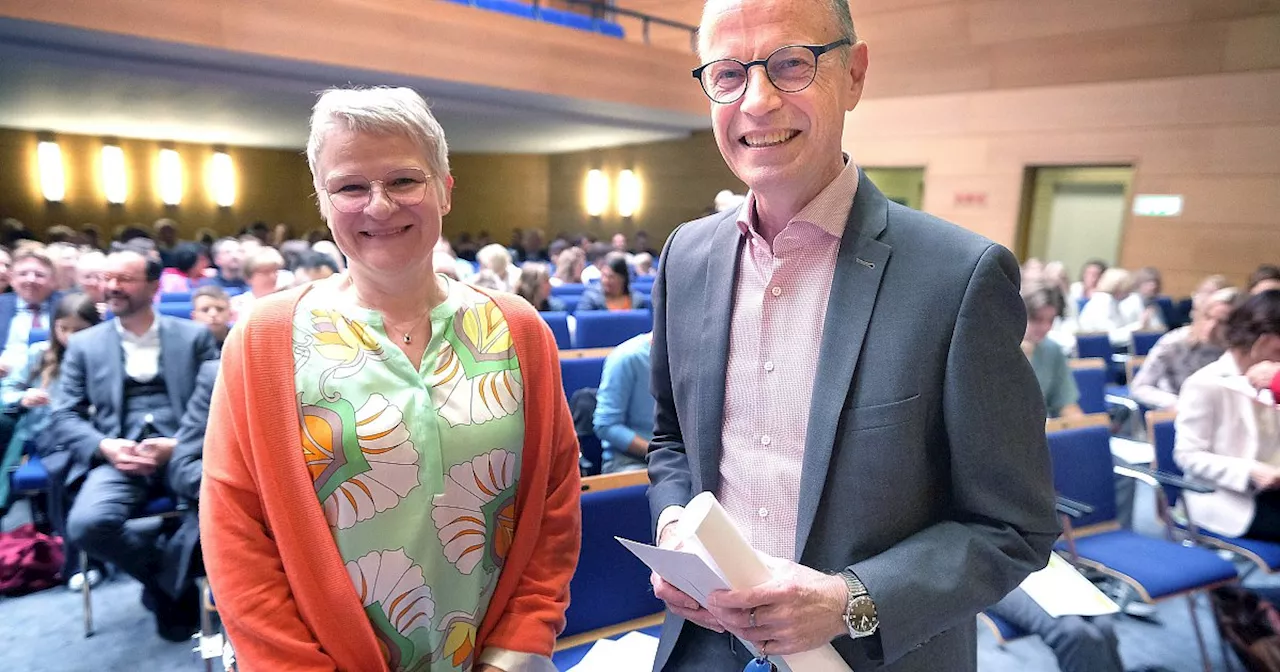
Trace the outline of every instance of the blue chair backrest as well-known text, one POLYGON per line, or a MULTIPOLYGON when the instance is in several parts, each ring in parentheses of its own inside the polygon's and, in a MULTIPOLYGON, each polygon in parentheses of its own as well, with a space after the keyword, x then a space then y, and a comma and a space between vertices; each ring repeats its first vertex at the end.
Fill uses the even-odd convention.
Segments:
POLYGON ((642 288, 646 287, 651 288, 656 280, 656 276, 641 276, 633 279, 631 283, 634 288, 642 288))
MULTIPOLYGON (((1151 439, 1154 447, 1156 466, 1161 471, 1166 472, 1182 477, 1183 473, 1173 457, 1176 440, 1175 422, 1171 420, 1153 423, 1151 439)), ((1181 489, 1166 484, 1163 488, 1168 503, 1171 507, 1181 494, 1181 489)))
POLYGON ((1109 522, 1116 519, 1117 511, 1109 428, 1105 426, 1092 426, 1051 432, 1046 435, 1052 462, 1055 491, 1061 495, 1094 506, 1094 512, 1072 522, 1077 527, 1109 522))
POLYGON ((539 313, 540 317, 548 324, 555 338, 558 349, 569 349, 571 346, 570 335, 568 324, 568 313, 564 312, 559 312, 548 311, 539 313))
POLYGON ((617 346, 630 338, 652 330, 652 316, 649 310, 631 310, 627 311, 589 311, 575 314, 577 323, 574 348, 592 348, 617 346))
POLYGON ((664 606, 652 593, 649 569, 613 538, 617 536, 647 543, 653 542, 646 484, 604 490, 583 492, 581 499, 582 519, 582 541, 580 557, 570 585, 571 601, 566 614, 566 627, 560 636, 567 637, 662 612, 664 606))
POLYGON ((30 330, 28 338, 28 345, 31 345, 40 342, 48 341, 50 337, 50 330, 46 328, 34 328, 30 330))
POLYGON ((556 297, 564 304, 565 310, 568 314, 574 315, 583 295, 581 294, 567 294, 556 297))
POLYGON ((1087 358, 1100 358, 1109 363, 1113 351, 1108 334, 1083 334, 1077 335, 1076 345, 1077 357, 1082 359, 1087 358))
POLYGON ((584 388, 598 388, 601 381, 605 357, 590 357, 575 359, 562 359, 560 363, 562 378, 562 382, 567 398, 571 397, 576 390, 584 388))
POLYGON ((1105 413, 1107 409, 1105 398, 1106 391, 1107 372, 1105 368, 1073 368, 1072 374, 1080 394, 1078 404, 1085 413, 1105 413))
POLYGON ((586 291, 586 285, 578 283, 568 283, 551 287, 551 296, 560 297, 566 295, 575 295, 580 296, 586 291))
POLYGON ((621 25, 610 21, 601 20, 597 26, 597 32, 607 36, 618 38, 622 38, 626 35, 621 25))
POLYGON ((1132 354, 1138 356, 1146 356, 1158 340, 1164 335, 1163 333, 1143 332, 1135 332, 1132 336, 1133 343, 1132 348, 1132 354))
POLYGON ((1155 301, 1165 324, 1171 329, 1182 325, 1183 322, 1178 310, 1170 297, 1161 295, 1156 297, 1155 301))
POLYGON ((591 17, 573 12, 546 7, 541 7, 537 17, 547 23, 588 31, 595 31, 596 20, 591 17))
POLYGON ((192 303, 188 302, 170 302, 168 303, 161 303, 158 307, 161 314, 177 318, 190 319, 193 308, 192 303))
POLYGON ((189 302, 192 300, 192 291, 180 291, 178 292, 164 292, 160 294, 160 303, 189 302))
POLYGON ((534 18, 534 12, 531 4, 523 2, 515 2, 511 0, 475 0, 475 6, 488 10, 504 13, 524 18, 534 18))

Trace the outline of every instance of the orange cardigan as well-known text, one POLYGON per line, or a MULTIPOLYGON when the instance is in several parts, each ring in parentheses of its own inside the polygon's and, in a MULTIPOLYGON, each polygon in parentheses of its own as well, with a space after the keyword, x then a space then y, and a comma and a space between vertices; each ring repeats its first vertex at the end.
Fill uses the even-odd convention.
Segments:
MULTIPOLYGON (((199 525, 205 563, 218 608, 242 670, 281 672, 295 670, 382 671, 388 669, 375 635, 341 559, 302 457, 292 351, 292 314, 306 287, 260 299, 248 321, 234 329, 223 350, 221 372, 214 391, 204 451, 199 525)), ((557 348, 551 333, 527 302, 511 295, 492 293, 509 323, 524 382, 525 436, 517 495, 515 537, 485 617, 478 629, 475 660, 489 647, 549 656, 564 622, 569 583, 577 563, 581 539, 580 489, 577 442, 561 383, 557 348)))

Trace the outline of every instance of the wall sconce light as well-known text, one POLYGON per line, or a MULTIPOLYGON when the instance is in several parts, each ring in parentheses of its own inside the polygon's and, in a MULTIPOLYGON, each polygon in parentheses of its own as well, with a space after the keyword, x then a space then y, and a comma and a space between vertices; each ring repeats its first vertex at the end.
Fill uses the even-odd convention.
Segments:
POLYGON ((65 196, 65 179, 59 145, 55 142, 43 141, 38 143, 38 166, 42 193, 46 200, 52 202, 61 202, 65 196))
POLYGON ((108 203, 117 205, 125 202, 127 194, 127 187, 123 151, 119 146, 111 145, 103 145, 101 153, 101 169, 103 190, 108 203))
POLYGON ((216 205, 226 208, 234 204, 236 196, 236 190, 234 166, 231 157, 226 152, 215 152, 212 157, 209 179, 209 187, 216 205))
POLYGON ((161 149, 159 153, 159 162, 157 178, 158 182, 158 189, 162 202, 168 206, 176 206, 181 203, 183 192, 183 179, 181 159, 179 153, 172 149, 161 149))
POLYGON ((617 209, 620 216, 626 218, 632 217, 640 207, 641 199, 641 185, 638 176, 631 169, 626 169, 619 172, 617 183, 617 209))
POLYGON ((592 169, 587 173, 586 186, 586 213, 592 217, 600 217, 608 207, 609 195, 609 184, 608 179, 600 169, 592 169))

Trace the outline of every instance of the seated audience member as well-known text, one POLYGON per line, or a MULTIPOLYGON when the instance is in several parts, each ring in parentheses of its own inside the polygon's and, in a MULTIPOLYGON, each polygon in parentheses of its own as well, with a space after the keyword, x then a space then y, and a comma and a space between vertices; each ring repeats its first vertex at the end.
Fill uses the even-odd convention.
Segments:
POLYGON ((1146 322, 1143 331, 1163 332, 1168 329, 1157 301, 1162 288, 1162 279, 1158 270, 1153 267, 1143 267, 1133 274, 1133 292, 1123 299, 1120 307, 1122 314, 1131 315, 1142 315, 1146 322))
POLYGON ((614 234, 611 239, 612 251, 627 253, 628 251, 628 241, 627 236, 623 233, 619 232, 614 234))
POLYGON ((641 253, 635 255, 634 260, 634 266, 636 277, 655 277, 657 272, 653 265, 653 256, 648 253, 641 253))
POLYGON ((565 239, 558 237, 549 244, 547 250, 547 254, 553 275, 560 263, 559 258, 562 253, 570 247, 570 243, 565 239))
POLYGON ((152 306, 162 270, 160 262, 130 251, 109 255, 105 272, 108 306, 116 317, 76 335, 69 342, 53 402, 50 438, 55 450, 70 452, 66 484, 84 480, 70 507, 67 523, 67 538, 92 556, 115 565, 144 584, 144 603, 154 610, 160 636, 177 642, 189 637, 196 623, 197 609, 163 590, 154 580, 160 566, 155 531, 125 524, 152 498, 168 494, 164 470, 176 445, 174 437, 193 391, 200 364, 218 356, 217 347, 208 329, 191 321, 157 314, 152 306))
POLYGON ((600 386, 597 392, 593 428, 603 447, 603 474, 646 469, 646 457, 653 430, 655 403, 649 388, 652 333, 645 333, 630 339, 613 349, 606 358, 600 386))
POLYGON ((433 268, 439 273, 443 273, 454 279, 465 281, 475 274, 475 270, 470 262, 459 259, 455 253, 452 246, 448 240, 442 236, 434 247, 433 268))
POLYGON ((168 268, 174 265, 172 254, 178 243, 178 231, 176 222, 167 218, 162 218, 153 223, 154 241, 164 267, 168 268))
POLYGON ((629 270, 624 253, 614 252, 608 255, 604 264, 599 286, 590 286, 586 288, 575 312, 602 310, 614 311, 651 308, 650 298, 641 293, 631 290, 629 270))
MULTIPOLYGON (((463 276, 459 274, 456 266, 457 260, 449 254, 441 251, 432 252, 433 264, 433 269, 438 273, 446 276, 454 280, 461 280, 463 276)), ((464 277, 470 277, 470 274, 464 277)))
POLYGON ((1078 302, 1082 299, 1091 299, 1099 281, 1104 273, 1108 270, 1108 265, 1102 260, 1094 259, 1085 263, 1080 272, 1080 280, 1071 284, 1068 299, 1073 302, 1078 302))
POLYGON ((1270 392, 1274 403, 1280 404, 1280 359, 1270 361, 1263 361, 1256 363, 1247 370, 1246 375, 1250 383, 1261 393, 1270 392))
POLYGON ((580 284, 585 266, 585 254, 581 248, 574 246, 565 249, 557 256, 555 273, 551 280, 552 286, 556 287, 568 284, 580 284))
POLYGON ((1268 395, 1260 395, 1244 374, 1259 362, 1280 361, 1280 289, 1255 294, 1233 310, 1226 321, 1224 339, 1228 351, 1221 358, 1191 375, 1184 384, 1177 404, 1175 461, 1189 477, 1209 482, 1217 488, 1211 493, 1184 492, 1190 515, 1197 524, 1217 534, 1280 541, 1280 457, 1280 409, 1268 395))
POLYGON ((11 275, 14 293, 0 295, 0 344, 4 344, 0 356, 0 376, 6 375, 25 362, 31 330, 50 329, 49 319, 61 295, 55 289, 55 268, 52 260, 41 251, 33 247, 27 247, 15 254, 11 275))
POLYGON ((1112 618, 1107 616, 1091 618, 1072 615, 1052 617, 1021 588, 1017 588, 988 610, 1021 630, 1038 636, 1052 649, 1060 672, 1123 672, 1124 668, 1120 655, 1112 618))
POLYGON ((585 249, 585 266, 581 274, 579 282, 586 284, 599 280, 602 274, 606 257, 611 253, 611 246, 601 243, 590 243, 585 249))
MULTIPOLYGON (((3 438, 0 449, 7 445, 5 466, 15 466, 26 442, 32 441, 48 472, 50 490, 48 514, 55 531, 66 541, 66 504, 69 500, 63 481, 67 468, 67 454, 50 454, 45 432, 49 428, 51 396, 58 382, 61 366, 70 336, 99 323, 102 319, 95 303, 85 294, 62 295, 52 314, 53 327, 50 340, 33 344, 23 365, 0 383, 0 427, 3 438)), ((79 589, 81 580, 78 549, 64 544, 65 560, 63 574, 72 590, 79 589)), ((100 577, 98 570, 90 570, 90 581, 95 584, 100 577)), ((0 492, 7 488, 10 480, 0 477, 0 492)), ((0 510, 6 498, 0 494, 0 510)))
POLYGON ((101 310, 105 301, 104 290, 102 282, 102 276, 106 258, 104 254, 96 250, 92 250, 82 254, 78 260, 76 272, 78 289, 89 297, 101 310))
POLYGON ((1176 407, 1180 390, 1187 379, 1197 371, 1221 358, 1225 351, 1220 328, 1230 314, 1237 297, 1235 289, 1222 289, 1206 298, 1197 296, 1193 308, 1191 324, 1171 331, 1160 338, 1152 348, 1129 387, 1133 399, 1150 408, 1167 409, 1176 407))
POLYGON ((649 237, 646 231, 640 230, 634 236, 632 253, 638 254, 649 254, 652 258, 656 258, 659 253, 650 247, 649 237))
POLYGON ((198 502, 201 482, 203 447, 213 390, 219 372, 220 358, 203 362, 199 368, 194 389, 179 423, 179 427, 174 437, 176 444, 166 470, 166 477, 169 489, 178 497, 188 502, 198 502))
POLYGON ((274 248, 262 247, 244 261, 243 270, 249 290, 232 298, 231 304, 233 321, 241 321, 247 317, 255 300, 277 291, 279 274, 284 265, 283 257, 274 248))
POLYGON ((202 246, 194 242, 184 242, 174 248, 167 254, 172 266, 165 268, 160 281, 160 293, 189 292, 206 282, 205 272, 209 267, 209 261, 202 246))
POLYGON ((12 289, 10 280, 12 260, 12 256, 10 252, 7 248, 0 246, 0 294, 6 294, 12 292, 12 289))
POLYGON ((520 277, 521 269, 512 263, 512 256, 508 249, 498 244, 490 244, 479 250, 477 254, 477 260, 481 271, 488 270, 502 283, 501 291, 513 291, 518 285, 520 277))
POLYGON ((1022 347, 1031 364, 1042 392, 1048 417, 1071 417, 1083 414, 1078 404, 1079 393, 1069 366, 1066 354, 1058 344, 1046 338, 1055 321, 1062 314, 1064 298, 1055 288, 1040 284, 1034 284, 1024 287, 1022 294, 1028 320, 1022 347))
POLYGON ((334 260, 339 272, 346 271, 346 261, 343 255, 332 240, 325 239, 313 243, 312 247, 312 251, 324 254, 334 260))
MULTIPOLYGON (((45 253, 53 261, 55 269, 55 286, 58 292, 66 292, 75 290, 77 285, 77 266, 81 251, 73 244, 66 242, 57 242, 49 245, 45 248, 45 253)), ((72 232, 68 227, 67 231, 72 232)))
POLYGON ((543 232, 539 229, 529 229, 523 232, 519 251, 521 263, 530 262, 549 262, 548 250, 544 248, 544 237, 543 232))
POLYGON ((484 268, 470 278, 468 283, 475 287, 496 291, 504 292, 509 291, 505 281, 498 276, 494 271, 484 268))
POLYGON ((1259 266, 1250 276, 1248 280, 1248 290, 1249 294, 1256 294, 1261 292, 1280 289, 1280 266, 1269 264, 1265 264, 1259 266))
POLYGON ((551 295, 551 288, 549 268, 547 264, 538 262, 525 262, 516 293, 530 303, 537 311, 564 311, 566 307, 562 301, 551 295))
POLYGON ((228 237, 217 240, 212 247, 213 261, 218 271, 212 281, 225 289, 244 290, 248 289, 242 273, 242 267, 244 258, 241 243, 235 238, 228 237))
POLYGON ((1097 284, 1091 297, 1080 314, 1078 327, 1080 333, 1108 333, 1112 344, 1118 346, 1128 346, 1135 331, 1154 331, 1157 324, 1155 314, 1159 310, 1154 306, 1144 308, 1140 302, 1124 301, 1133 292, 1133 281, 1130 272, 1119 268, 1111 268, 1104 272, 1097 284))
POLYGON ((314 251, 304 256, 299 268, 305 273, 306 281, 312 281, 325 279, 339 272, 338 266, 330 256, 314 251))
POLYGON ((230 330, 231 311, 231 299, 221 287, 216 285, 206 285, 195 290, 192 295, 192 309, 191 318, 194 322, 205 325, 213 336, 218 347, 221 348, 230 330))

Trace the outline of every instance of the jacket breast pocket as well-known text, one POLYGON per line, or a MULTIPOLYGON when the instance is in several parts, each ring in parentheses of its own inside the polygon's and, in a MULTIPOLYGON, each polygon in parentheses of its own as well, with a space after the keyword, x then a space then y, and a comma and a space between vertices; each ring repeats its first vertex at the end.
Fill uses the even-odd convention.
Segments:
POLYGON ((915 394, 908 398, 883 404, 853 407, 848 410, 848 422, 847 426, 849 431, 857 431, 874 429, 893 426, 907 422, 918 414, 920 405, 920 394, 915 394))

